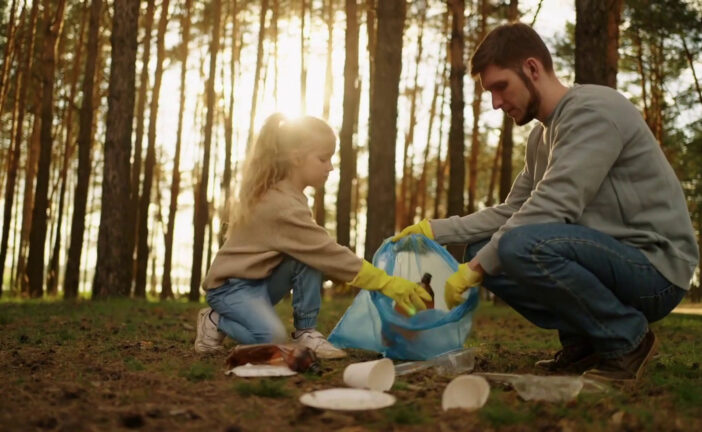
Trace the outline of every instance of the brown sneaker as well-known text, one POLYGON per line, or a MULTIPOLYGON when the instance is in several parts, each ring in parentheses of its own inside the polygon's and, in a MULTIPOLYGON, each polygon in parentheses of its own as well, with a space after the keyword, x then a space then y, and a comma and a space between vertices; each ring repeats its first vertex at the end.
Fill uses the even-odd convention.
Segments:
POLYGON ((604 381, 636 381, 640 378, 647 363, 656 351, 657 341, 653 332, 649 329, 644 338, 637 348, 630 352, 620 357, 615 358, 603 359, 594 367, 586 371, 583 375, 584 378, 589 378, 604 381))
POLYGON ((566 346, 561 350, 556 353, 553 359, 538 360, 534 365, 552 372, 568 372, 581 373, 593 367, 599 359, 598 355, 590 346, 584 345, 573 345, 566 346))

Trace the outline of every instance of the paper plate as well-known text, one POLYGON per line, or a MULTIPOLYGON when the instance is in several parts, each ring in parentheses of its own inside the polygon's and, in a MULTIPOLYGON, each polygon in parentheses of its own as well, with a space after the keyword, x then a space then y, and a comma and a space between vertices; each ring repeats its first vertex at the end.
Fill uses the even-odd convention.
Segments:
POLYGON ((299 398, 300 402, 308 406, 320 409, 345 410, 345 411, 378 409, 387 407, 393 405, 396 401, 395 397, 389 394, 377 391, 371 390, 352 388, 333 388, 304 394, 299 398))
POLYGON ((272 365, 257 365, 248 363, 245 365, 235 367, 224 373, 228 375, 234 374, 240 377, 264 377, 287 376, 297 375, 297 372, 290 369, 286 366, 272 365))

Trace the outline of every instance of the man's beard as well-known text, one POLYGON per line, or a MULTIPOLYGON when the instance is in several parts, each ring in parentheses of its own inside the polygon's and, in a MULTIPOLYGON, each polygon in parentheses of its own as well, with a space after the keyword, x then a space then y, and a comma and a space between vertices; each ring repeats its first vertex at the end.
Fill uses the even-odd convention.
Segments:
POLYGON ((529 93, 529 100, 523 117, 519 119, 514 119, 516 124, 519 126, 525 125, 535 118, 539 111, 541 99, 539 94, 530 79, 526 75, 521 68, 517 68, 516 71, 517 75, 522 79, 529 93))

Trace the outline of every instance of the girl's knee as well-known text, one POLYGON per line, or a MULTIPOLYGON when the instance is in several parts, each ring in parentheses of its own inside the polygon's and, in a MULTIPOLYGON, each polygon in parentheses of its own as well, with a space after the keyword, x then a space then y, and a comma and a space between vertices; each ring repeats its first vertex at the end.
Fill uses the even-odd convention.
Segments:
POLYGON ((272 343, 276 344, 281 343, 285 343, 287 340, 287 333, 283 324, 278 322, 276 325, 269 325, 265 328, 259 329, 253 332, 253 336, 255 340, 254 344, 255 343, 272 343))

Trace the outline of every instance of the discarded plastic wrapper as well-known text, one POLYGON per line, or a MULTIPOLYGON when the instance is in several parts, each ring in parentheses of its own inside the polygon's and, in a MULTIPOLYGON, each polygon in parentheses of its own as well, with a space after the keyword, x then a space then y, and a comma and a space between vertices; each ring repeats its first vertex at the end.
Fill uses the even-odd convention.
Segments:
POLYGON ((395 367, 396 376, 400 376, 416 372, 433 367, 439 375, 451 376, 470 372, 474 369, 475 359, 475 354, 473 348, 467 348, 446 353, 428 360, 422 361, 408 362, 397 364, 395 367))
POLYGON ((288 366, 292 371, 301 372, 318 369, 317 358, 313 351, 306 347, 294 344, 256 344, 252 345, 239 345, 233 348, 226 360, 226 364, 229 369, 248 364, 259 365, 288 366))
POLYGON ((607 387, 600 383, 578 376, 540 376, 528 374, 476 373, 481 376, 489 380, 508 384, 514 388, 522 399, 527 400, 536 400, 552 402, 565 402, 575 399, 581 391, 590 392, 597 392, 606 391, 607 387))

